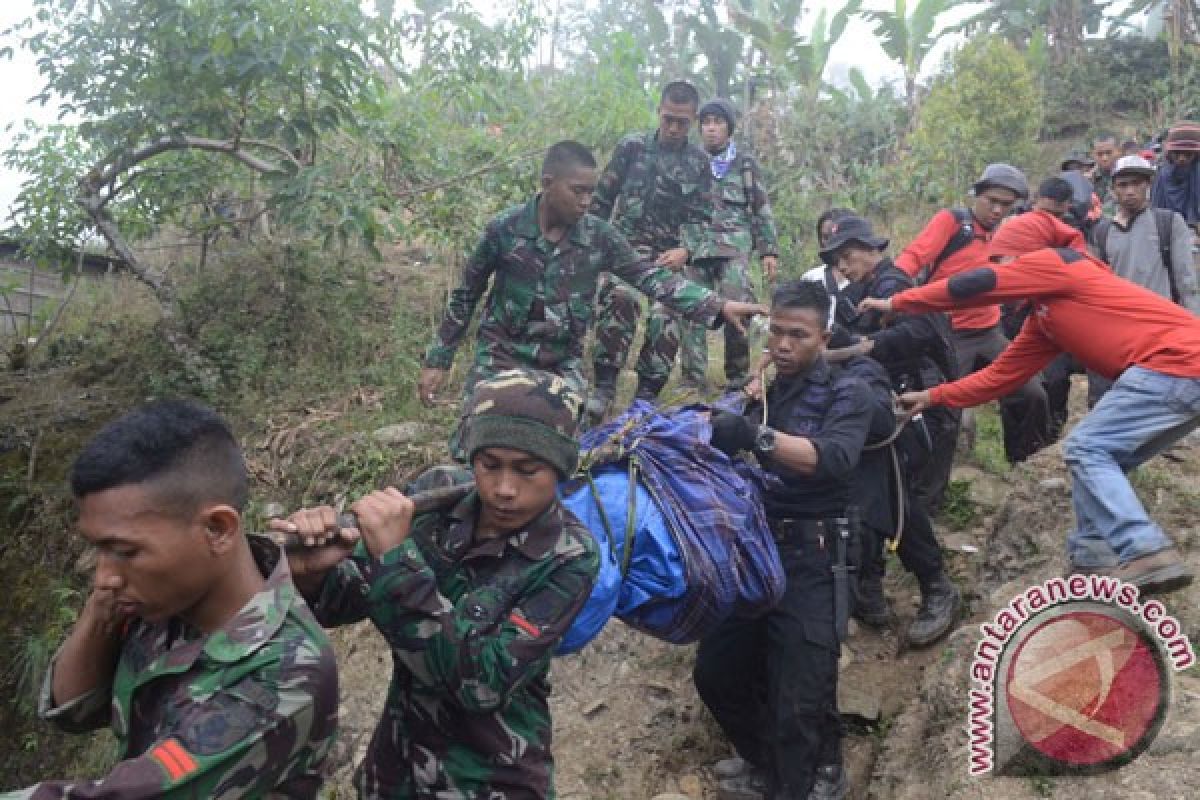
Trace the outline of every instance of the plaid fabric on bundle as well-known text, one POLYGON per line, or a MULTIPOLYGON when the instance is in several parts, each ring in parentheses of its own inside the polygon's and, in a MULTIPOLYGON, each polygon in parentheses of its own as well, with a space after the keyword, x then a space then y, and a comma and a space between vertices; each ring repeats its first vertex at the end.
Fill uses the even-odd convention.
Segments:
POLYGON ((784 593, 785 579, 756 488, 739 475, 729 457, 709 445, 711 431, 706 406, 676 408, 665 414, 646 403, 637 400, 627 412, 610 423, 587 432, 581 441, 585 464, 634 462, 637 478, 651 494, 669 526, 685 568, 687 588, 680 597, 644 604, 620 619, 649 634, 676 644, 695 641, 729 616, 757 616, 776 606, 784 593))

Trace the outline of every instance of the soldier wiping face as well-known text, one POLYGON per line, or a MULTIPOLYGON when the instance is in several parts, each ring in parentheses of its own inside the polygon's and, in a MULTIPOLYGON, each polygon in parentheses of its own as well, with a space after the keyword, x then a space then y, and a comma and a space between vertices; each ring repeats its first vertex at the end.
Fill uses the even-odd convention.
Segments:
POLYGON ((240 510, 246 501, 246 470, 236 442, 215 413, 190 409, 193 419, 184 419, 173 405, 159 405, 132 414, 98 436, 75 463, 71 486, 78 500, 78 530, 96 549, 95 586, 111 592, 117 615, 157 622, 176 615, 203 631, 213 630, 227 612, 235 611, 247 598, 225 596, 225 587, 231 585, 230 565, 236 561, 237 549, 243 545, 240 510), (161 446, 155 450, 116 445, 134 439, 137 427, 158 428, 158 436, 142 436, 144 440, 161 446), (195 439, 188 447, 171 448, 167 441, 173 433, 195 439))
POLYGON ((524 528, 547 509, 555 499, 558 482, 573 475, 578 461, 578 445, 574 436, 582 402, 560 378, 548 374, 511 369, 477 385, 468 404, 468 415, 465 423, 464 446, 471 463, 481 504, 477 533, 484 536, 499 535, 524 528))
POLYGON ((778 375, 785 377, 803 375, 810 369, 823 352, 831 334, 827 331, 829 299, 821 285, 806 281, 798 281, 780 286, 773 295, 767 346, 778 375))

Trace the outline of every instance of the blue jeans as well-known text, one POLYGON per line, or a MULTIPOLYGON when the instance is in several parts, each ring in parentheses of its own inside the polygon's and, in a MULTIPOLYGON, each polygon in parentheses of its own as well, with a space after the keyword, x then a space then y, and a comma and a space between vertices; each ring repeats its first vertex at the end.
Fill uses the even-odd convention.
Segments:
POLYGON ((1075 565, 1089 567, 1109 567, 1166 549, 1173 543, 1149 516, 1124 474, 1170 447, 1200 425, 1200 379, 1174 377, 1140 367, 1129 367, 1067 438, 1062 449, 1072 476, 1076 526, 1068 538, 1068 555, 1075 565))

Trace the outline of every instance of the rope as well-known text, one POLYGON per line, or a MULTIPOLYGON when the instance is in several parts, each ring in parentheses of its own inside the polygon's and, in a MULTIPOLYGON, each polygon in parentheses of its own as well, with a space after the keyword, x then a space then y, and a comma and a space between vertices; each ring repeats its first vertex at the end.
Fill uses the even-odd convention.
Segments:
POLYGON ((623 578, 627 576, 632 556, 635 527, 637 478, 637 459, 635 455, 630 455, 628 470, 627 514, 621 572, 623 578))
POLYGON ((899 457, 894 446, 890 448, 890 452, 893 469, 893 475, 896 482, 897 492, 897 527, 894 535, 888 545, 889 552, 896 553, 904 532, 906 513, 906 495, 899 457))
POLYGON ((758 375, 762 406, 761 425, 768 425, 768 404, 766 386, 766 381, 767 359, 762 359, 759 366, 758 375))
POLYGON ((615 544, 613 536, 612 527, 596 487, 590 470, 583 473, 590 490, 591 496, 596 506, 607 536, 609 554, 613 561, 616 562, 616 557, 615 544))
POLYGON ((898 437, 911 420, 913 416, 906 413, 901 418, 893 432, 886 438, 874 443, 868 443, 864 445, 864 451, 871 451, 878 450, 891 445, 898 437))

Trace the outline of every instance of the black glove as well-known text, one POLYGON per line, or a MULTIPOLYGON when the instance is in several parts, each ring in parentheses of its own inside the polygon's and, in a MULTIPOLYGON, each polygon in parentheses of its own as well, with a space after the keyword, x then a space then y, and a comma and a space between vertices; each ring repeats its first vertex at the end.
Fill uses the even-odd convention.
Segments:
POLYGON ((712 413, 712 434, 710 442, 713 447, 732 457, 742 450, 753 451, 757 434, 757 426, 741 415, 718 410, 712 413))

